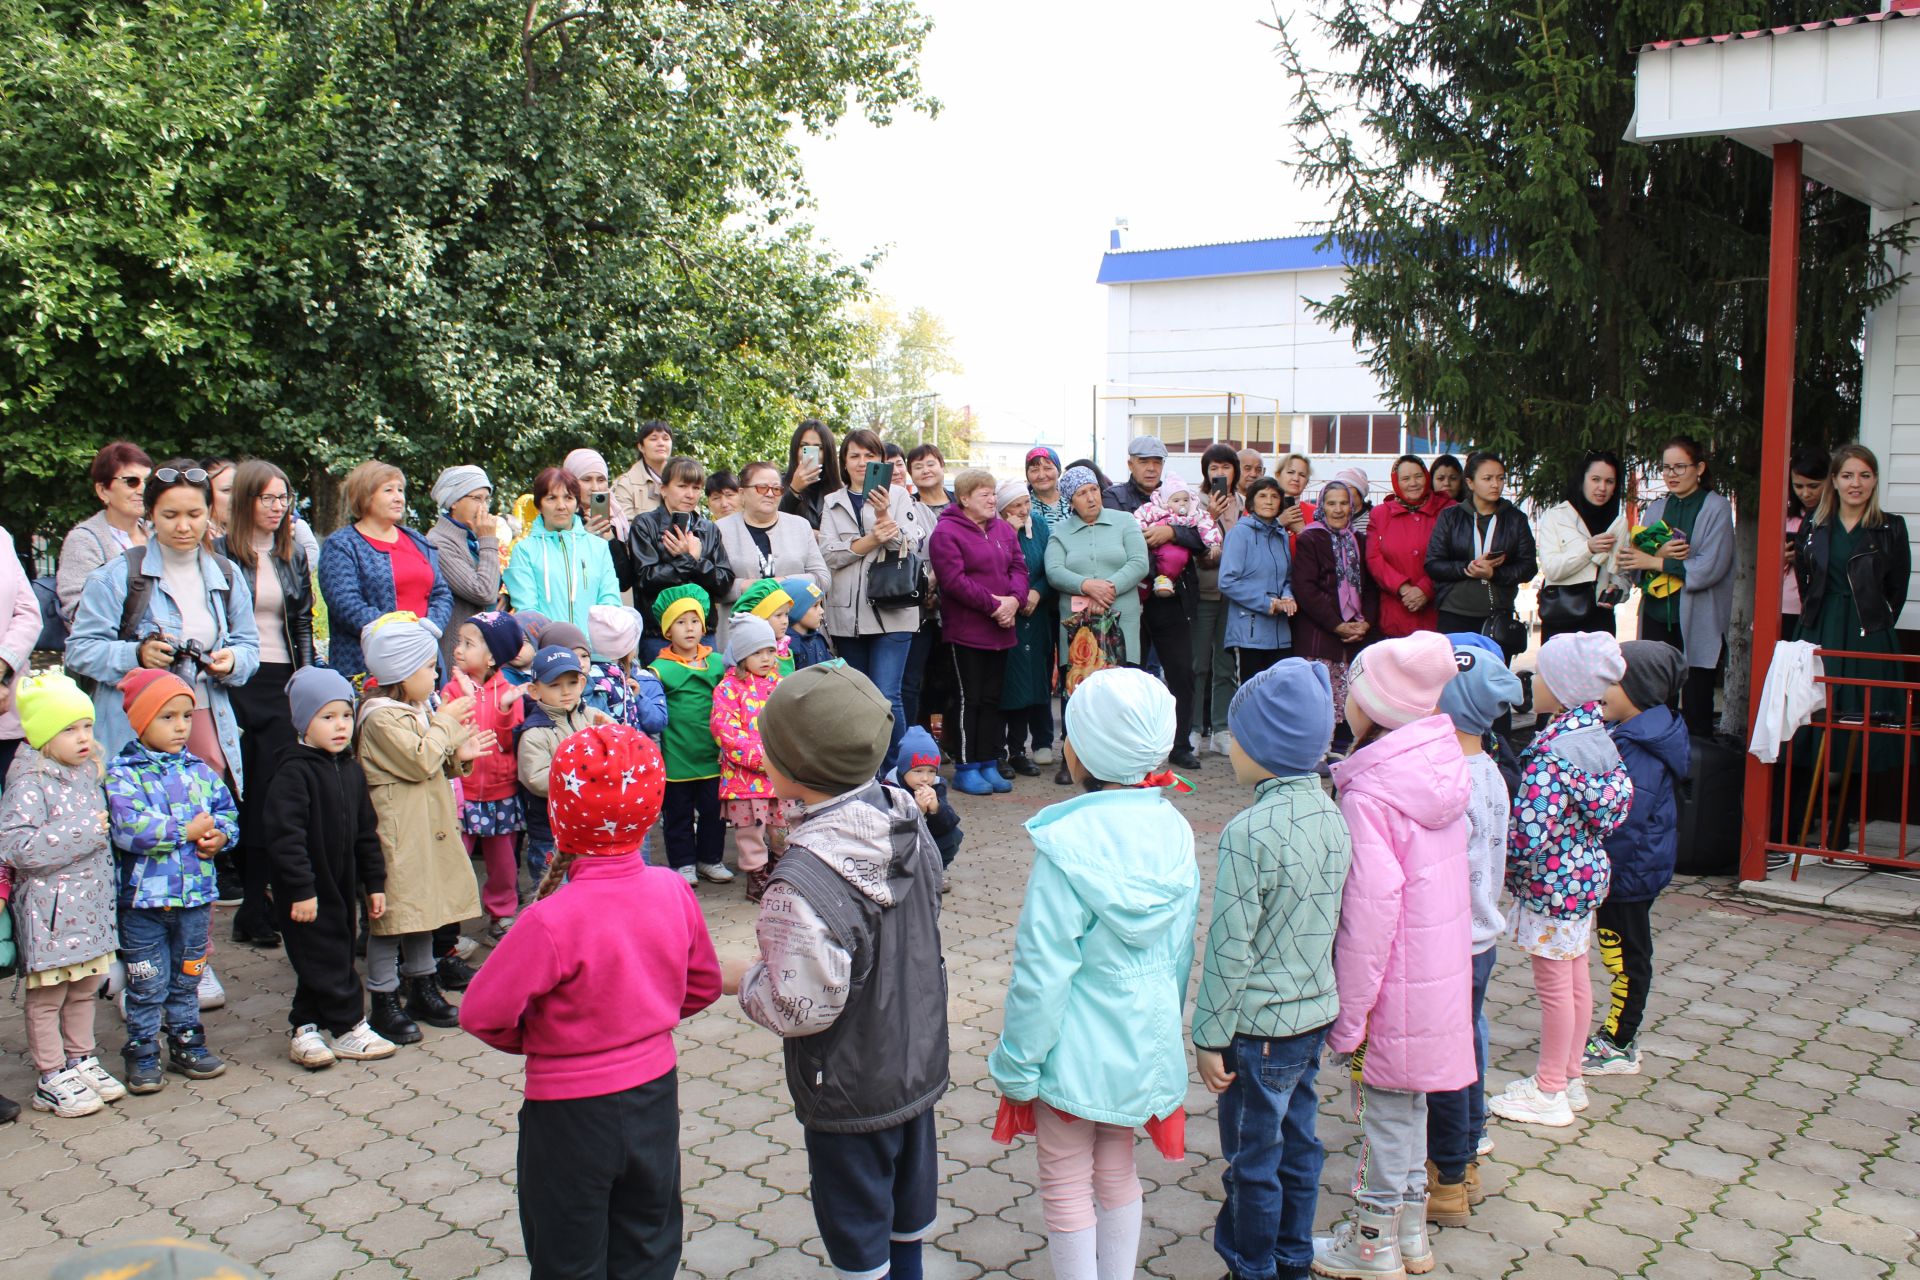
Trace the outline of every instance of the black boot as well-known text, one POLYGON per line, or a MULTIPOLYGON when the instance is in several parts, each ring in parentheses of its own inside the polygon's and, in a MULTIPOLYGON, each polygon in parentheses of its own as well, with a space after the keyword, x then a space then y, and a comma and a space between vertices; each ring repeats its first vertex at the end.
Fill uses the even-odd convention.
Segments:
POLYGON ((458 1027, 458 1009, 446 1000, 433 977, 403 977, 402 984, 405 992, 404 1007, 407 1014, 416 1021, 442 1028, 458 1027))
POLYGON ((1070 770, 1064 758, 1063 751, 1061 761, 1055 775, 1054 779, 1055 785, 1066 786, 1072 785, 1073 781, 1070 770))
POLYGON ((21 1109, 19 1104, 0 1094, 0 1124, 12 1122, 19 1116, 21 1109))
POLYGON ((384 1038, 395 1044, 413 1044, 422 1041, 423 1033, 403 1009, 398 992, 371 992, 371 1011, 368 1020, 369 1025, 384 1038))
POLYGON ((140 1095, 155 1093, 164 1088, 165 1080, 160 1058, 158 1042, 153 1040, 128 1041, 122 1051, 124 1066, 124 1080, 130 1093, 140 1095))
POLYGON ((455 955, 447 955, 439 958, 436 963, 438 986, 446 990, 455 991, 462 991, 466 989, 477 971, 455 955))
POLYGON ((196 1026, 180 1032, 169 1032, 167 1036, 168 1052, 166 1065, 169 1070, 195 1080, 215 1078, 225 1072, 226 1064, 207 1047, 206 1035, 202 1027, 196 1026))
POLYGON ((1021 776, 1030 777, 1037 777, 1041 774, 1039 769, 1030 756, 1023 752, 1012 756, 1008 762, 1013 772, 1021 776))

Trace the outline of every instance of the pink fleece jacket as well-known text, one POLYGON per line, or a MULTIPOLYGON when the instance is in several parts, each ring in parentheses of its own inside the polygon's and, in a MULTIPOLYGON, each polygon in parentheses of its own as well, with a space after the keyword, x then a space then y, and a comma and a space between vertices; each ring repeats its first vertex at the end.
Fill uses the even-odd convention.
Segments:
POLYGON ((1471 794, 1470 775, 1449 718, 1434 715, 1390 732, 1332 766, 1340 808, 1350 828, 1353 852, 1333 954, 1340 1008, 1327 1040, 1332 1052, 1349 1053, 1366 1041, 1362 1081, 1377 1088, 1417 1092, 1447 1091, 1467 1086, 1476 1076, 1471 1009, 1471 916, 1465 811, 1471 794))
POLYGON ((576 859, 563 889, 525 908, 473 980, 459 1009, 462 1028, 496 1049, 527 1056, 525 1091, 528 1100, 561 1100, 614 1094, 660 1077, 677 1065, 672 1032, 682 1019, 710 1005, 720 995, 720 968, 694 892, 673 870, 645 865, 638 852, 576 859))

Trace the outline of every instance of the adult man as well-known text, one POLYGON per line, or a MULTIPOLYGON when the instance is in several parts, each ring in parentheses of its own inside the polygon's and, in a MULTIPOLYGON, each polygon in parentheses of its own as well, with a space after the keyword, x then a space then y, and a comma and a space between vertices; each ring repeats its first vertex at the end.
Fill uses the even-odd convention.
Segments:
POLYGON ((1240 467, 1239 493, 1242 499, 1246 498, 1253 483, 1265 474, 1263 455, 1254 449, 1248 448, 1239 451, 1238 456, 1240 467))
POLYGON ((611 483, 613 501, 629 519, 653 510, 661 504, 661 473, 673 453, 673 439, 670 425, 658 419, 642 422, 635 447, 639 458, 632 467, 611 483))
MULTIPOLYGON (((1143 602, 1142 629, 1157 655, 1166 682, 1176 701, 1176 721, 1172 765, 1195 771, 1202 766, 1190 743, 1193 684, 1191 623, 1192 603, 1197 592, 1196 565, 1208 551, 1196 528, 1161 525, 1143 531, 1149 551, 1175 539, 1193 554, 1169 598, 1149 593, 1143 602)), ((1150 436, 1137 436, 1128 444, 1128 480, 1111 485, 1103 495, 1103 505, 1125 512, 1136 512, 1160 487, 1167 451, 1162 441, 1150 436)))

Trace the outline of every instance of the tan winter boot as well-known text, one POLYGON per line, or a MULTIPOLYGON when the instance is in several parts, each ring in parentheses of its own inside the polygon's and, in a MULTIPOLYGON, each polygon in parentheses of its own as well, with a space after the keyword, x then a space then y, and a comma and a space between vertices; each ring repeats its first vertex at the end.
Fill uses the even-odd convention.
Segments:
POLYGON ((1424 1217, 1425 1222, 1448 1227, 1463 1227, 1469 1224, 1470 1213, 1470 1188, 1465 1180, 1450 1185, 1441 1181, 1437 1168, 1432 1161, 1427 1161, 1428 1196, 1424 1217))
POLYGON ((1397 1219, 1401 1216, 1396 1210, 1381 1210, 1357 1203, 1350 1216, 1337 1225, 1332 1236, 1315 1238, 1315 1256, 1310 1267, 1314 1275, 1340 1280, 1403 1280, 1407 1273, 1401 1262, 1397 1219))
POLYGON ((1467 1188, 1467 1198, 1469 1206, 1476 1206, 1484 1202, 1487 1196, 1481 1184, 1479 1160, 1473 1160, 1467 1165, 1465 1173, 1465 1184, 1467 1188))

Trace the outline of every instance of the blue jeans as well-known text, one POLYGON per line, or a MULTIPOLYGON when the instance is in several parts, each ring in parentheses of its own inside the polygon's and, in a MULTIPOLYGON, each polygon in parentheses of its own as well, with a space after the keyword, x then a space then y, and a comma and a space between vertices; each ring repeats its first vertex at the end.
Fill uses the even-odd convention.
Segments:
POLYGON ((882 774, 891 766, 908 723, 902 699, 902 679, 916 632, 891 632, 853 637, 834 636, 835 652, 851 666, 870 679, 891 704, 894 718, 888 750, 880 769, 882 774))
POLYGON ((200 1026, 198 986, 204 969, 211 905, 186 908, 120 908, 119 920, 121 957, 127 968, 126 1024, 130 1043, 158 1040, 163 1025, 177 1035, 200 1026))
POLYGON ((1324 1149, 1315 1132, 1317 1104, 1314 1081, 1326 1027, 1295 1036, 1271 1039, 1236 1036, 1225 1063, 1236 1077, 1219 1101, 1218 1120, 1225 1168, 1223 1201, 1216 1222, 1213 1246, 1237 1280, 1294 1280, 1308 1275, 1313 1256, 1312 1230, 1324 1149))
POLYGON ((1485 1132, 1487 1114, 1484 1088, 1490 1029, 1484 1013, 1485 998, 1498 949, 1491 946, 1472 957, 1472 1008, 1478 1080, 1463 1089, 1428 1095, 1428 1154, 1442 1178, 1451 1183, 1464 1175, 1465 1166, 1476 1158, 1476 1149, 1485 1132))

